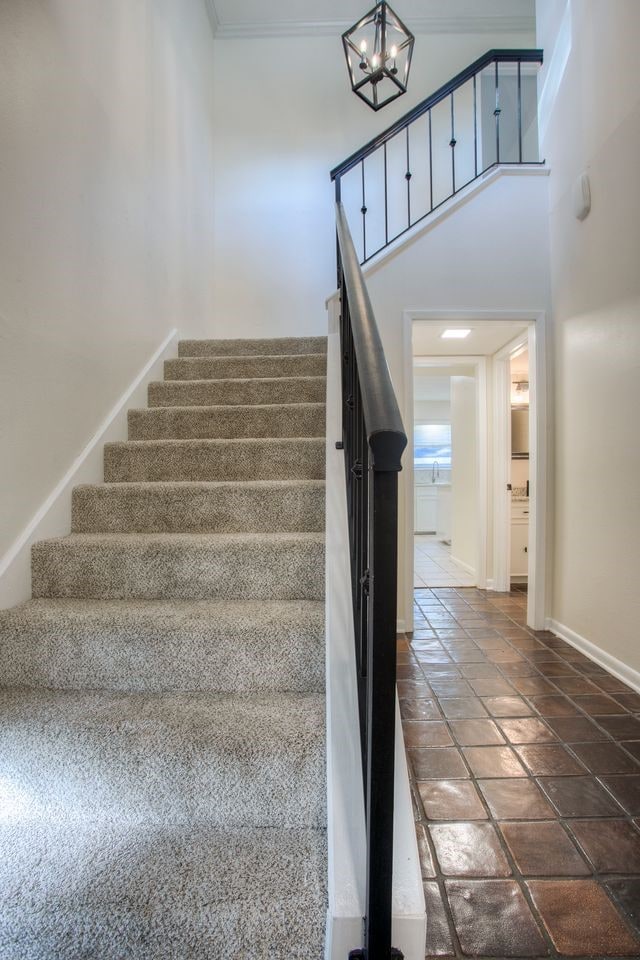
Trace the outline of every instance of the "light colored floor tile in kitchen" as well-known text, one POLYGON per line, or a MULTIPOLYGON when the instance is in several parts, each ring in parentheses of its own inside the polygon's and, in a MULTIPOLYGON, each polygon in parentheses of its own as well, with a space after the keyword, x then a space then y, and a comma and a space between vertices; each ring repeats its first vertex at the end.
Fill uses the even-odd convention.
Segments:
POLYGON ((451 546, 444 543, 435 535, 422 534, 414 536, 414 587, 418 588, 431 587, 470 587, 475 585, 475 578, 460 566, 451 556, 451 546))

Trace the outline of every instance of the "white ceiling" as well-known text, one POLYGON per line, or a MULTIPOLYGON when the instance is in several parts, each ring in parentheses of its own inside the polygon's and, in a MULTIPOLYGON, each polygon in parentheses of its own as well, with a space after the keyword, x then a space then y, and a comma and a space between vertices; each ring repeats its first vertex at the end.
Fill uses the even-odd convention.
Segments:
POLYGON ((492 355, 514 339, 526 329, 527 325, 521 321, 490 320, 469 321, 435 320, 413 322, 413 357, 464 356, 477 356, 492 355), (441 335, 445 329, 458 327, 471 328, 471 333, 465 340, 442 340, 441 335))
MULTIPOLYGON (((206 0, 216 35, 224 37, 245 37, 335 35, 347 29, 374 5, 373 0, 324 0, 320 3, 307 0, 206 0)), ((414 33, 495 33, 533 30, 535 22, 535 0, 393 0, 392 6, 414 33)))

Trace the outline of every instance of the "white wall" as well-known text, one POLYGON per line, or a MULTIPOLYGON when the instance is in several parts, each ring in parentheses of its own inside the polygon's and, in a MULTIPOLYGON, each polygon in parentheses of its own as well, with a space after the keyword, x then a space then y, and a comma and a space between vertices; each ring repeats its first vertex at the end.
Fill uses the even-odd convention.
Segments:
POLYGON ((448 422, 451 415, 451 405, 449 401, 439 400, 414 400, 414 420, 417 422, 423 421, 430 422, 448 422))
POLYGON ((453 558, 475 571, 477 566, 479 522, 478 509, 478 486, 477 439, 478 435, 477 386, 475 377, 457 376, 451 378, 452 476, 452 524, 451 553, 453 558))
POLYGON ((377 114, 351 93, 339 37, 292 37, 281 39, 217 39, 215 63, 216 173, 215 317, 210 332, 221 336, 232 326, 238 335, 319 334, 326 330, 324 300, 335 287, 335 241, 333 187, 329 179, 329 170, 492 46, 533 46, 532 35, 418 35, 408 93, 377 114), (251 82, 240 79, 250 73, 251 82))
POLYGON ((638 579, 640 572, 640 453, 637 418, 640 402, 640 191, 638 187, 638 159, 640 155, 640 70, 636 46, 640 32, 640 3, 633 0, 538 0, 539 44, 546 48, 543 137, 542 149, 551 166, 550 191, 550 236, 552 291, 555 333, 554 352, 556 386, 555 561, 552 619, 635 669, 640 670, 638 579), (572 190, 576 177, 585 170, 591 179, 592 212, 583 223, 574 218, 572 190))
POLYGON ((512 459, 510 472, 511 482, 514 487, 526 487, 526 484, 529 479, 529 459, 512 459))
POLYGON ((193 335, 205 330, 211 315, 213 212, 212 37, 203 0, 46 0, 1 0, 0 11, 0 361, 0 559, 77 456, 138 371, 176 324, 193 335))

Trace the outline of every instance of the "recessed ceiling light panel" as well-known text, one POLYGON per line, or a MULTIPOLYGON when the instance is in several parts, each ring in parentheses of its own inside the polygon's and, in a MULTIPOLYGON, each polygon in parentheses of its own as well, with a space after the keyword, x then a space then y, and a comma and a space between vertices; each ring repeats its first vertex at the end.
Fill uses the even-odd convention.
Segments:
POLYGON ((471 329, 460 328, 446 329, 441 335, 441 339, 464 339, 472 333, 471 329))

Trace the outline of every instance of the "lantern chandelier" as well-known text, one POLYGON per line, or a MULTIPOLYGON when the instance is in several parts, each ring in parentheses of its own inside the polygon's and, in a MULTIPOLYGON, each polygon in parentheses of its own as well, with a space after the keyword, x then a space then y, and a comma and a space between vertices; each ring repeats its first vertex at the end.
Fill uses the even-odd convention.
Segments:
POLYGON ((375 7, 343 34, 342 39, 353 92, 376 111, 406 92, 411 60, 415 38, 386 2, 378 2, 375 7))

